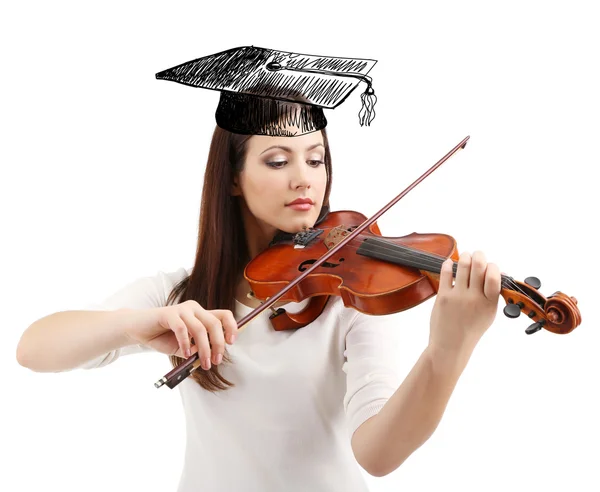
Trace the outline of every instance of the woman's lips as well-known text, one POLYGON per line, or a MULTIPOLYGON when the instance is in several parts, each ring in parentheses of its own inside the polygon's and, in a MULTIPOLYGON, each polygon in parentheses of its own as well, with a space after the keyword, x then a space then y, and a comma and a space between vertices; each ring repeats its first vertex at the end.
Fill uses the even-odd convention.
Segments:
POLYGON ((306 211, 310 210, 313 206, 313 204, 309 203, 297 203, 288 205, 286 206, 288 207, 298 211, 306 211))

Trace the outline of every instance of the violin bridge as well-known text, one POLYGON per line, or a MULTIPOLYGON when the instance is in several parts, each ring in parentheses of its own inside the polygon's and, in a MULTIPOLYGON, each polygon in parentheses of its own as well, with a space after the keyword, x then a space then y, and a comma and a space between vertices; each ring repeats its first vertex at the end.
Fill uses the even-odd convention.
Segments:
POLYGON ((325 246, 329 249, 333 248, 355 229, 357 226, 348 227, 343 225, 339 225, 331 229, 331 230, 324 240, 325 246))

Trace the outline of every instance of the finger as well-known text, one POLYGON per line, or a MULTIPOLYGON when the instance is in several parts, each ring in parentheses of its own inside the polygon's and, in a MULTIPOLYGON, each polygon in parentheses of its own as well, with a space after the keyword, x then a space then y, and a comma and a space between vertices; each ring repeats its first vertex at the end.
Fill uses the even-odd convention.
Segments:
POLYGON ((189 336, 188 329, 184 321, 178 316, 173 316, 166 319, 167 326, 174 334, 179 346, 179 349, 185 358, 190 356, 185 354, 191 353, 191 344, 189 336))
POLYGON ((485 276, 486 268, 486 259, 484 253, 480 251, 475 251, 472 256, 471 261, 471 265, 469 283, 469 288, 477 291, 483 293, 484 280, 485 276))
POLYGON ((484 285, 484 293, 485 297, 494 302, 498 301, 501 289, 501 274, 498 266, 493 263, 489 263, 486 269, 484 285))
POLYGON ((455 282, 455 288, 463 289, 467 289, 469 286, 469 282, 471 266, 471 255, 467 252, 463 252, 459 258, 455 282))
POLYGON ((181 347, 178 348, 174 355, 177 357, 184 358, 188 358, 198 352, 198 348, 196 344, 192 344, 190 349, 190 353, 189 356, 186 355, 181 348, 181 347))
POLYGON ((211 313, 217 317, 221 321, 223 329, 225 334, 225 338, 229 344, 233 344, 238 334, 238 326, 233 314, 230 310, 212 310, 211 313))
POLYGON ((448 258, 442 263, 439 282, 438 293, 443 293, 452 289, 453 279, 453 268, 454 262, 452 258, 448 258))
POLYGON ((213 315, 211 311, 205 310, 201 310, 199 314, 200 319, 206 328, 210 342, 212 357, 212 362, 216 365, 221 363, 225 348, 225 343, 223 330, 223 326, 220 319, 213 315))
POLYGON ((192 310, 180 313, 187 326, 187 329, 191 332, 194 338, 195 345, 197 346, 198 358, 200 359, 202 368, 206 370, 210 369, 211 364, 210 360, 211 356, 211 349, 206 326, 202 322, 201 320, 196 317, 194 311, 192 310))

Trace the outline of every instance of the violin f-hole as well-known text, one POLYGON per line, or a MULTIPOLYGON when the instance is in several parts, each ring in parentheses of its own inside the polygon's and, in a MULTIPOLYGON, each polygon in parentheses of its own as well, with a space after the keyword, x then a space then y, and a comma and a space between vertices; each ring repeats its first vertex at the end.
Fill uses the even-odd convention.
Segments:
MULTIPOLYGON (((314 259, 304 260, 299 266, 297 270, 302 271, 306 270, 308 266, 313 264, 318 260, 314 259)), ((344 261, 344 258, 340 258, 339 263, 323 262, 320 266, 327 268, 334 268, 340 266, 340 263, 344 261)))

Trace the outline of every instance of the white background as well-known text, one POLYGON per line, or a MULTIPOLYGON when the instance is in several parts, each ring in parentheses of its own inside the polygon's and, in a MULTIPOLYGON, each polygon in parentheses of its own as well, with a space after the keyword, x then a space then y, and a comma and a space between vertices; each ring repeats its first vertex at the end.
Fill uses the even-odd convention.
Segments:
MULTIPOLYGON (((0 489, 8 491, 167 491, 176 489, 183 460, 185 430, 179 392, 152 385, 171 368, 166 355, 146 354, 125 357, 100 370, 55 374, 37 374, 17 364, 15 353, 20 334, 33 322, 50 313, 77 308, 102 299, 138 277, 193 265, 199 201, 218 94, 155 79, 155 73, 189 60, 239 46, 250 45, 316 55, 371 58, 379 61, 370 73, 378 100, 372 127, 359 127, 361 83, 342 106, 326 113, 334 165, 333 209, 354 209, 371 216, 469 134, 469 143, 379 220, 383 235, 438 232, 455 236, 460 252, 479 250, 517 281, 531 275, 541 278, 544 296, 559 290, 577 298, 584 322, 570 335, 555 335, 545 330, 526 337, 529 318, 507 319, 499 306, 497 318, 475 352, 434 435, 396 471, 382 479, 365 475, 373 492, 397 490, 524 491, 600 491, 599 452, 598 352, 597 277, 599 126, 598 16, 592 2, 367 2, 331 6, 326 2, 288 2, 146 2, 12 2, 1 14, 2 254, 3 374, 1 443, 3 460, 0 489)), ((426 345, 432 299, 402 315, 402 344, 397 369, 406 375, 426 345)))

